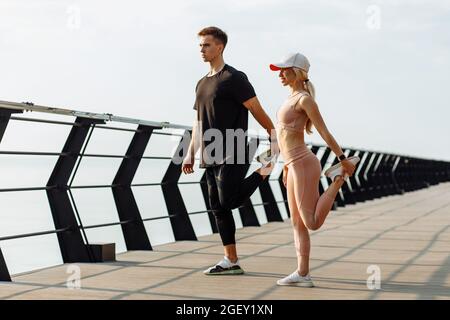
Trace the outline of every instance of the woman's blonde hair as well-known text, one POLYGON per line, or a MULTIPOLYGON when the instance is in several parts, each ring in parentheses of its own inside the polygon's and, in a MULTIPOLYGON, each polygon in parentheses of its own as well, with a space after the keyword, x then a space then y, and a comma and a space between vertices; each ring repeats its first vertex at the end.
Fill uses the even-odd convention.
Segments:
MULTIPOLYGON (((307 92, 308 92, 313 99, 315 99, 315 88, 311 81, 308 78, 308 73, 303 70, 299 68, 293 67, 293 70, 296 75, 296 81, 300 81, 304 82, 305 87, 307 92)), ((312 121, 308 118, 305 125, 305 129, 308 134, 312 134, 312 121)))

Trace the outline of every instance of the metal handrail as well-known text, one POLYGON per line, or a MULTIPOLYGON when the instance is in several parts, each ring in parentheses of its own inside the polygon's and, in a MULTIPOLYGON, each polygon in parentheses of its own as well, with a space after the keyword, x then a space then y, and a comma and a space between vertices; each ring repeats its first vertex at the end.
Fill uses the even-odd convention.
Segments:
MULTIPOLYGON (((184 125, 174 124, 167 122, 158 122, 113 115, 110 113, 99 113, 79 111, 63 108, 39 105, 29 102, 19 103, 0 100, 0 108, 19 110, 23 112, 38 112, 85 118, 101 120, 112 122, 142 125, 150 126, 165 129, 173 129, 192 130, 192 127, 184 125)), ((257 138, 261 140, 268 140, 268 137, 264 137, 257 135, 250 134, 247 136, 257 138)), ((11 117, 11 119, 16 119, 19 117, 11 117)), ((48 123, 56 123, 54 120, 48 123)), ((107 127, 101 127, 104 129, 107 127)))
MULTIPOLYGON (((79 111, 63 108, 39 105, 29 102, 24 102, 20 103, 0 100, 0 108, 20 110, 24 112, 30 111, 55 114, 61 115, 78 117, 96 119, 112 122, 135 124, 139 125, 139 124, 157 127, 164 129, 176 129, 191 130, 192 127, 184 125, 174 124, 167 122, 158 122, 132 118, 117 116, 110 113, 99 113, 79 111)), ((358 150, 364 152, 375 152, 370 150, 359 147, 350 146, 346 146, 345 149, 358 150)), ((249 135, 249 137, 254 137, 264 141, 268 141, 268 138, 256 135, 249 135)), ((407 158, 418 158, 414 156, 403 154, 398 155, 407 158)), ((133 129, 116 128, 119 130, 133 131, 133 129)), ((62 123, 62 122, 47 120, 48 123, 62 123)), ((327 145, 321 144, 313 144, 319 147, 324 147, 327 145)), ((391 154, 391 152, 378 151, 378 153, 391 154)), ((18 120, 23 120, 18 117, 11 117, 11 119, 18 120)), ((108 129, 113 129, 105 127, 99 126, 99 128, 108 129)), ((35 119, 29 119, 29 121, 40 121, 35 119)), ((70 123, 64 123, 65 124, 74 126, 70 123)), ((447 161, 438 159, 435 161, 447 161)), ((308 144, 312 144, 309 141, 308 144)))

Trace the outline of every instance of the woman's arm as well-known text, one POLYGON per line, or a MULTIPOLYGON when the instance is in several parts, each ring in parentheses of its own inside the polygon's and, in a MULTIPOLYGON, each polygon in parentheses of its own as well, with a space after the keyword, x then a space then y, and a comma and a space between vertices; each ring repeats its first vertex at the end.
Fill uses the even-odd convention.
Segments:
MULTIPOLYGON (((318 131, 321 136, 330 148, 335 154, 338 157, 344 154, 342 150, 326 126, 320 113, 317 104, 310 96, 306 96, 301 98, 295 107, 297 110, 300 109, 304 110, 309 118, 312 122, 314 126, 318 131)), ((355 165, 346 159, 341 161, 343 167, 345 172, 350 176, 354 173, 355 169, 355 165)))
POLYGON ((333 136, 329 131, 321 115, 316 102, 312 98, 308 96, 303 96, 299 101, 295 107, 297 110, 301 109, 305 111, 307 115, 323 139, 334 153, 338 157, 344 153, 337 143, 333 136))

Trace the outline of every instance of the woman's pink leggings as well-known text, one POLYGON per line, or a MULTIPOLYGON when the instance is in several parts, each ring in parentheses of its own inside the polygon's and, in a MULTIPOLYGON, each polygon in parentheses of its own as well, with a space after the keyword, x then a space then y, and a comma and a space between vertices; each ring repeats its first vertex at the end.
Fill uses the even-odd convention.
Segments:
POLYGON ((287 191, 287 197, 294 231, 295 243, 297 251, 297 255, 308 256, 310 249, 310 244, 309 235, 306 229, 315 230, 321 227, 332 207, 339 188, 328 188, 320 197, 319 190, 319 186, 321 171, 321 165, 315 154, 308 150, 301 158, 288 162, 287 191))

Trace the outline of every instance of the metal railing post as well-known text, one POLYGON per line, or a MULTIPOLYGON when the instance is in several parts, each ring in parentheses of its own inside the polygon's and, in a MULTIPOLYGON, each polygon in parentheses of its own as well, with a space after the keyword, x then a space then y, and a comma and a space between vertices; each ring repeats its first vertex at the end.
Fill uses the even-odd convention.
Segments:
POLYGON ((92 119, 77 117, 55 166, 47 184, 48 189, 46 191, 54 223, 56 229, 70 228, 69 231, 57 234, 59 245, 64 263, 81 262, 87 262, 91 261, 88 249, 83 240, 68 194, 68 182, 88 133, 91 125, 105 122, 101 120, 92 119))
POLYGON ((133 222, 126 224, 122 224, 121 226, 127 249, 128 250, 152 250, 150 242, 131 187, 132 182, 154 129, 158 129, 162 128, 142 125, 139 125, 126 152, 125 158, 123 159, 114 179, 112 183, 112 191, 120 221, 126 221, 130 220, 133 222))
POLYGON ((184 203, 178 184, 179 179, 182 172, 181 169, 182 165, 180 160, 186 155, 180 156, 180 152, 187 152, 186 146, 188 146, 191 139, 191 135, 192 131, 186 130, 179 144, 162 180, 161 185, 166 205, 169 215, 171 215, 170 220, 174 234, 175 240, 197 240, 195 233, 184 203), (174 161, 176 159, 179 161, 174 161))
MULTIPOLYGON (((260 226, 256 213, 250 198, 246 200, 238 210, 241 218, 242 224, 244 227, 249 226, 260 226)), ((252 138, 248 140, 249 151, 250 149, 249 155, 249 160, 254 159, 259 143, 259 139, 252 138), (251 147, 252 143, 256 143, 256 147, 254 148, 251 147)), ((245 165, 247 172, 250 167, 250 163, 245 165)))
POLYGON ((4 258, 0 247, 0 281, 2 281, 11 282, 11 278, 9 272, 4 258))
POLYGON ((24 111, 12 109, 8 109, 0 108, 0 143, 2 139, 7 126, 11 117, 11 114, 16 113, 21 113, 24 111))

